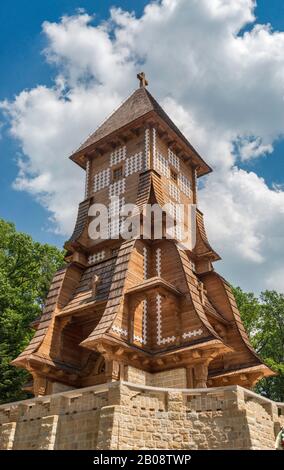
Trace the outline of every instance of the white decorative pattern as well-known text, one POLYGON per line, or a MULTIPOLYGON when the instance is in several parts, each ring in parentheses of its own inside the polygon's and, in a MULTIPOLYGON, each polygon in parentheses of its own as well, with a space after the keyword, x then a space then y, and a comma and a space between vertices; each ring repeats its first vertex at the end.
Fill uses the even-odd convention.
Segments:
POLYGON ((148 253, 147 249, 144 245, 143 250, 143 273, 144 279, 147 279, 148 263, 148 258, 147 260, 148 253))
POLYGON ((105 251, 99 251, 101 252, 93 253, 95 254, 89 256, 88 259, 88 264, 93 264, 102 261, 105 257, 105 251))
POLYGON ((134 341, 136 341, 142 344, 144 343, 143 338, 141 336, 135 335, 133 337, 134 341))
POLYGON ((146 344, 147 340, 147 317, 148 309, 147 302, 146 298, 143 302, 143 319, 142 323, 143 329, 143 336, 144 344, 146 344))
POLYGON ((110 155, 110 166, 116 165, 117 164, 126 159, 126 146, 124 146, 117 149, 113 152, 110 155))
POLYGON ((115 333, 121 334, 121 335, 126 337, 128 336, 128 332, 127 330, 120 327, 116 325, 114 325, 113 324, 112 329, 115 333))
POLYGON ((182 227, 180 225, 176 225, 175 228, 175 238, 180 241, 184 240, 183 239, 183 234, 182 227))
POLYGON ((166 208, 166 213, 170 215, 174 220, 176 216, 176 204, 172 202, 168 202, 166 205, 165 210, 166 208))
POLYGON ((182 192, 188 197, 190 197, 191 193, 190 184, 190 182, 186 176, 182 174, 179 174, 178 177, 178 184, 182 192))
POLYGON ((143 169, 143 153, 141 152, 139 152, 128 158, 127 158, 125 166, 125 175, 126 177, 132 174, 133 173, 140 171, 143 169))
POLYGON ((169 195, 179 203, 180 201, 180 191, 178 187, 172 182, 170 180, 169 185, 169 195))
POLYGON ((167 212, 172 218, 178 222, 182 222, 183 216, 183 205, 181 204, 175 203, 171 201, 165 205, 166 214, 167 212))
POLYGON ((181 204, 176 204, 176 221, 179 222, 183 222, 184 216, 184 206, 181 204))
POLYGON ((188 338, 190 338, 202 335, 203 331, 201 328, 197 330, 193 330, 188 332, 183 333, 182 337, 185 339, 188 338))
POLYGON ((170 216, 173 220, 169 226, 167 226, 167 235, 171 237, 171 238, 175 238, 175 226, 173 225, 173 221, 176 220, 176 204, 172 202, 168 202, 165 207, 167 215, 171 215, 170 216))
POLYGON ((111 239, 115 239, 119 238, 120 233, 121 235, 123 224, 123 220, 120 218, 115 218, 109 222, 108 227, 108 237, 111 239))
POLYGON ((172 238, 172 239, 176 238, 176 233, 175 226, 172 226, 167 228, 167 232, 166 232, 168 237, 172 238))
POLYGON ((150 131, 151 130, 147 129, 145 131, 145 163, 146 169, 149 169, 150 165, 149 159, 150 149, 150 131))
POLYGON ((89 196, 89 183, 90 167, 90 161, 88 158, 86 164, 85 186, 85 198, 86 200, 89 196))
POLYGON ((170 163, 178 170, 180 170, 180 161, 179 159, 171 149, 168 149, 168 158, 170 163))
POLYGON ((157 151, 156 154, 154 158, 154 167, 158 173, 168 178, 170 177, 170 170, 168 160, 159 153, 157 151))
POLYGON ((110 182, 110 169, 108 168, 104 170, 103 170, 96 174, 94 176, 93 191, 96 192, 108 186, 110 182))
POLYGON ((153 155, 154 159, 155 159, 157 151, 157 147, 156 142, 157 142, 156 135, 156 130, 157 129, 153 128, 153 155))
POLYGON ((121 198, 117 197, 113 197, 108 207, 108 214, 109 218, 119 217, 121 209, 125 204, 125 198, 123 197, 121 198))
POLYGON ((125 192, 125 178, 121 179, 122 180, 117 181, 110 185, 109 190, 109 197, 118 196, 123 193, 125 192))
POLYGON ((161 277, 161 248, 157 248, 156 251, 156 270, 157 276, 161 277))
POLYGON ((143 300, 143 308, 142 327, 142 337, 138 336, 139 335, 134 335, 134 340, 142 344, 146 344, 147 342, 147 299, 143 300))
POLYGON ((181 204, 175 203, 171 201, 165 205, 165 210, 167 214, 168 215, 172 218, 172 222, 170 219, 167 228, 167 235, 171 237, 171 238, 175 238, 181 241, 183 239, 184 235, 183 231, 184 215, 184 206, 181 204))
POLYGON ((157 322, 157 343, 158 345, 162 345, 170 343, 175 341, 177 337, 173 336, 165 338, 162 338, 162 298, 160 294, 156 294, 156 302, 157 322))

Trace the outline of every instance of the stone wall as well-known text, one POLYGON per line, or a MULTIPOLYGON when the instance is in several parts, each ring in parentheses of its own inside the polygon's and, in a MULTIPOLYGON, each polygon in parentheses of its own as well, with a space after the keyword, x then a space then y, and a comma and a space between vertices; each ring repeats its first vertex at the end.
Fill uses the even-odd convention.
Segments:
POLYGON ((186 370, 185 368, 179 368, 161 372, 155 373, 149 373, 140 369, 135 368, 131 366, 127 366, 126 377, 128 382, 139 384, 152 386, 156 387, 177 388, 186 388, 187 385, 186 370))
POLYGON ((206 389, 186 389, 160 388, 126 382, 115 382, 97 386, 64 392, 53 395, 0 406, 0 449, 172 449, 273 449, 275 437, 284 421, 284 405, 273 402, 238 386, 206 389))

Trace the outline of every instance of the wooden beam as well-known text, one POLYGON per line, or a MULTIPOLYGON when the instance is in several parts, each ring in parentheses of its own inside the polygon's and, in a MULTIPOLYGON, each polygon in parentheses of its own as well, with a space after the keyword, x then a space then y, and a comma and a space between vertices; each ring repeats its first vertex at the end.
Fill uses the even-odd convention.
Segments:
POLYGON ((150 359, 147 358, 143 360, 142 363, 144 365, 148 365, 150 363, 150 359))
POLYGON ((199 350, 196 350, 192 352, 192 357, 195 359, 201 358, 202 354, 199 350))
POLYGON ((158 365, 163 366, 165 363, 163 359, 160 358, 156 360, 156 362, 158 365))
POLYGON ((138 137, 139 136, 141 132, 140 128, 131 128, 130 131, 135 137, 138 137))
POLYGON ((124 348, 120 347, 118 347, 115 351, 115 355, 120 356, 122 356, 125 352, 124 348))

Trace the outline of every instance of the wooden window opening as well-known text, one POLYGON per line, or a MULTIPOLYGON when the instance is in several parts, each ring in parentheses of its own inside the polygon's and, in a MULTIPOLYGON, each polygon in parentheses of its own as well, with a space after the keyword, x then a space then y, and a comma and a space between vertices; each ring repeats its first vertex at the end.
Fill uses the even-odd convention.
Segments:
POLYGON ((171 180, 177 184, 178 178, 178 176, 176 172, 172 169, 170 171, 171 180))
POLYGON ((121 165, 113 169, 112 178, 113 181, 117 181, 121 179, 123 176, 123 166, 121 165))

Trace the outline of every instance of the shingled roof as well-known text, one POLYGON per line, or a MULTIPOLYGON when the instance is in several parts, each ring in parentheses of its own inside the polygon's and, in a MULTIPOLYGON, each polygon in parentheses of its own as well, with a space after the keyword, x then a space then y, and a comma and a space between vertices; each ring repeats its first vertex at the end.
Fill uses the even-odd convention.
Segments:
POLYGON ((150 99, 150 93, 144 88, 139 88, 132 93, 129 98, 124 101, 120 107, 107 119, 97 128, 79 148, 76 153, 95 143, 128 124, 133 121, 141 117, 154 109, 150 99))
POLYGON ((184 142, 195 154, 207 168, 207 171, 204 171, 203 174, 210 172, 211 168, 206 164, 202 158, 166 113, 155 99, 145 87, 141 87, 133 92, 130 96, 117 110, 98 127, 94 133, 90 135, 82 145, 72 154, 70 158, 78 163, 76 156, 80 155, 84 151, 111 134, 150 112, 156 112, 166 123, 184 142))

